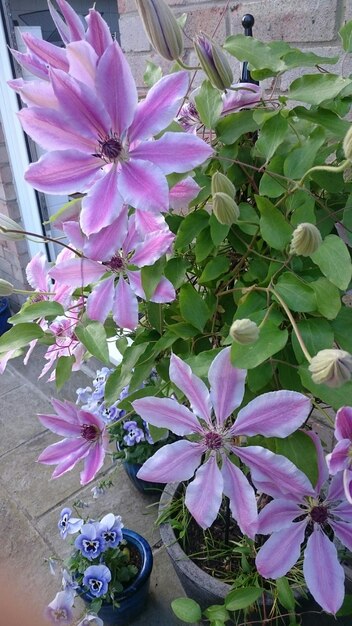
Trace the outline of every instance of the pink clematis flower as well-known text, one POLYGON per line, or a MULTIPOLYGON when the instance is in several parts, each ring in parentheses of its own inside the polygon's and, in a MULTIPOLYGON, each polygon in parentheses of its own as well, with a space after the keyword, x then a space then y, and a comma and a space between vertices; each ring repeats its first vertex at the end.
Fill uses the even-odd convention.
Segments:
POLYGON ((342 407, 337 411, 335 425, 335 431, 334 433, 337 443, 332 452, 326 458, 330 474, 334 475, 341 471, 343 472, 343 480, 346 499, 352 505, 352 407, 342 407))
POLYGON ((301 545, 306 543, 303 566, 303 572, 307 586, 314 598, 325 611, 335 614, 341 606, 344 598, 344 582, 345 576, 343 568, 339 562, 336 548, 331 539, 331 532, 350 550, 352 550, 352 507, 345 501, 342 476, 341 472, 335 475, 326 493, 324 486, 328 478, 328 471, 319 437, 314 433, 310 433, 317 450, 318 460, 318 480, 312 497, 311 491, 302 490, 300 495, 287 494, 283 497, 274 498, 260 513, 258 531, 262 535, 271 535, 259 551, 256 560, 257 571, 265 578, 279 578, 285 575, 295 564, 301 553, 301 545))
POLYGON ((80 222, 83 232, 88 236, 111 224, 122 213, 124 203, 140 209, 157 213, 169 210, 169 191, 166 175, 170 173, 185 173, 204 162, 213 152, 212 148, 201 139, 185 133, 167 132, 159 139, 153 141, 152 137, 164 130, 172 121, 188 88, 188 76, 186 72, 177 72, 163 77, 153 86, 144 100, 138 103, 137 89, 129 66, 117 42, 113 42, 105 50, 98 62, 94 78, 94 88, 60 69, 51 68, 49 72, 50 80, 58 104, 58 108, 42 107, 30 107, 21 111, 19 115, 24 130, 48 152, 28 168, 24 178, 35 188, 46 193, 61 194, 84 193, 80 222))
POLYGON ((47 428, 56 434, 66 436, 64 439, 47 447, 38 457, 38 461, 44 464, 57 466, 52 474, 52 478, 57 478, 72 469, 80 460, 84 459, 84 468, 80 475, 83 486, 92 480, 103 465, 109 439, 104 422, 99 416, 81 409, 74 404, 53 399, 52 403, 57 415, 47 414, 38 415, 40 422, 47 428))
POLYGON ((230 455, 235 455, 251 469, 253 483, 258 484, 272 482, 279 486, 282 493, 300 493, 303 487, 309 489, 309 482, 290 461, 259 446, 240 447, 241 437, 257 435, 286 437, 299 427, 309 415, 310 401, 302 394, 292 391, 280 391, 263 394, 241 409, 234 424, 228 419, 243 400, 246 371, 235 368, 230 363, 230 348, 225 348, 214 359, 209 370, 210 394, 204 382, 193 374, 189 366, 176 355, 172 355, 170 365, 170 379, 184 394, 189 400, 192 411, 172 399, 150 397, 137 400, 132 403, 135 410, 146 421, 156 426, 165 427, 180 436, 192 435, 192 440, 183 440, 164 446, 145 462, 138 474, 141 479, 158 482, 186 481, 195 476, 186 489, 185 504, 202 529, 209 527, 215 520, 221 504, 223 492, 230 500, 231 511, 242 532, 254 539, 257 529, 257 509, 254 491, 243 472, 230 460, 230 455))

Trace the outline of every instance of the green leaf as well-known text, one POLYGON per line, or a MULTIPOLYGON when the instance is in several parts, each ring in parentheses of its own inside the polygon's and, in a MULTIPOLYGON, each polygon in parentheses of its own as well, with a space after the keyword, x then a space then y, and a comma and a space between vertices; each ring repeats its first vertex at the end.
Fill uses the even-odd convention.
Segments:
POLYGON ((155 443, 163 439, 167 438, 167 437, 169 433, 168 429, 166 428, 157 427, 151 424, 148 424, 149 431, 152 438, 154 442, 155 443))
POLYGON ((317 128, 308 139, 305 138, 304 144, 295 148, 293 148, 284 161, 284 175, 293 179, 300 179, 305 173, 314 163, 317 154, 325 139, 325 134, 323 130, 319 128, 317 128))
POLYGON ((306 389, 311 392, 314 396, 327 404, 337 410, 343 406, 351 406, 352 402, 352 381, 346 383, 339 388, 331 388, 323 384, 318 385, 313 382, 308 367, 303 365, 299 368, 299 372, 302 383, 306 389))
POLYGON ((276 151, 279 145, 284 141, 288 131, 288 122, 279 112, 276 116, 272 117, 265 123, 261 129, 259 138, 256 143, 256 149, 269 161, 276 151))
POLYGON ((156 288, 162 277, 165 265, 165 259, 166 258, 162 257, 155 262, 152 266, 145 266, 141 268, 141 276, 142 286, 148 301, 154 294, 156 288))
POLYGON ((210 365, 214 359, 221 349, 221 348, 217 349, 207 350, 197 355, 194 355, 186 359, 187 364, 190 366, 194 374, 201 378, 207 378, 210 365))
POLYGON ((330 73, 323 73, 319 74, 309 74, 301 77, 292 82, 288 95, 290 99, 304 102, 315 105, 319 104, 327 100, 333 99, 340 94, 340 92, 352 83, 352 81, 330 73))
POLYGON ((352 21, 348 21, 339 31, 339 34, 342 41, 342 45, 344 50, 347 52, 352 52, 352 21))
POLYGON ((183 322, 171 325, 168 326, 168 330, 172 332, 183 339, 186 339, 191 338, 198 334, 198 333, 197 329, 193 326, 189 324, 183 323, 181 323, 183 322))
POLYGON ((206 211, 202 210, 198 210, 192 212, 184 218, 179 227, 175 243, 175 250, 181 250, 187 247, 208 224, 209 222, 209 215, 206 211))
POLYGON ((277 292, 282 298, 289 308, 290 310, 300 312, 308 312, 316 310, 316 302, 315 293, 313 289, 294 274, 286 272, 280 276, 275 288, 277 292))
POLYGON ((218 122, 216 131, 219 140, 227 145, 231 145, 241 137, 247 133, 256 131, 258 127, 257 123, 253 120, 253 112, 250 110, 244 110, 231 114, 227 115, 218 122))
POLYGON ((59 391, 63 387, 64 383, 71 377, 72 367, 75 362, 75 356, 61 356, 57 361, 55 372, 55 379, 56 387, 59 391))
POLYGON ((277 579, 276 580, 276 585, 278 593, 278 599, 281 605, 289 611, 294 611, 295 607, 295 600, 293 592, 288 581, 287 577, 282 577, 277 579))
POLYGON ((232 611, 236 611, 244 609, 254 604, 261 596, 264 590, 262 588, 254 587, 243 587, 245 588, 235 589, 229 592, 225 599, 225 605, 228 610, 232 611))
POLYGON ((298 190, 286 199, 286 204, 287 208, 292 214, 291 220, 291 224, 294 228, 298 226, 301 222, 306 222, 314 224, 316 223, 315 208, 315 202, 314 197, 308 195, 304 190, 298 190))
POLYGON ((208 225, 198 236, 196 241, 195 250, 196 259, 197 263, 200 263, 208 257, 212 253, 214 249, 214 245, 211 238, 210 233, 210 228, 208 225))
POLYGON ((171 607, 176 617, 184 622, 189 623, 194 623, 198 622, 201 618, 201 609, 198 603, 193 600, 189 598, 177 598, 171 602, 171 607))
POLYGON ((164 270, 164 274, 166 278, 168 278, 175 288, 178 289, 182 285, 185 280, 186 272, 190 264, 187 260, 180 257, 176 257, 169 260, 166 265, 164 270))
POLYGON ((10 350, 16 350, 26 346, 33 340, 43 338, 45 333, 39 325, 34 323, 22 323, 24 324, 19 324, 10 329, 0 337, 0 353, 6 352, 10 350))
POLYGON ((224 623, 228 620, 230 619, 230 615, 225 606, 221 605, 213 605, 209 607, 204 611, 204 615, 212 622, 218 620, 222 623, 224 623))
POLYGON ((9 322, 15 325, 15 324, 29 322, 35 319, 47 317, 56 317, 62 315, 64 315, 65 311, 61 304, 55 301, 43 301, 30 304, 25 306, 21 311, 9 318, 9 322))
POLYGON ((336 235, 328 235, 315 253, 310 257, 328 279, 341 290, 346 290, 351 280, 352 274, 352 267, 350 255, 346 244, 336 235))
POLYGON ((273 367, 270 362, 266 362, 248 371, 247 378, 247 383, 249 388, 253 393, 257 393, 271 381, 273 377, 273 367))
MULTIPOLYGON (((284 49, 278 49, 276 53, 274 49, 270 45, 262 43, 253 37, 247 37, 242 34, 238 34, 227 38, 223 46, 230 54, 234 56, 240 61, 248 61, 251 67, 258 69, 262 69, 267 68, 272 70, 276 73, 285 69, 285 63, 279 58, 283 53, 284 49)), ((283 42, 285 50, 289 49, 289 46, 283 42)))
POLYGON ((163 307, 161 303, 147 302, 147 310, 148 320, 151 326, 157 330, 159 334, 162 334, 164 317, 163 316, 163 307))
POLYGON ((233 342, 231 349, 231 362, 236 367, 246 369, 251 369, 258 366, 274 354, 283 349, 287 342, 288 336, 287 330, 279 330, 275 324, 268 319, 260 329, 259 339, 254 344, 244 345, 233 342))
POLYGON ((334 332, 335 340, 340 348, 349 352, 352 353, 352 335, 351 331, 352 325, 352 309, 347 307, 342 307, 340 311, 336 317, 331 323, 334 332))
POLYGON ((293 68, 297 67, 300 68, 304 66, 306 67, 319 65, 334 64, 338 62, 339 58, 338 56, 332 57, 326 57, 318 55, 312 52, 304 52, 301 50, 296 48, 289 51, 289 52, 283 55, 283 59, 287 68, 293 68))
POLYGON ((200 284, 209 282, 218 278, 229 270, 230 262, 228 258, 224 256, 217 256, 209 261, 205 267, 199 279, 200 284))
POLYGON ((281 196, 286 191, 287 185, 287 181, 283 177, 283 164, 281 155, 277 155, 272 158, 260 180, 259 187, 260 196, 267 196, 271 198, 276 198, 281 196), (275 176, 275 174, 280 174, 281 176, 275 176))
POLYGON ((201 120, 206 127, 207 128, 214 128, 220 116, 223 105, 220 91, 211 85, 210 81, 204 80, 198 93, 195 97, 196 106, 201 120))
POLYGON ((318 472, 317 453, 316 448, 311 438, 304 432, 300 430, 283 439, 279 438, 275 438, 276 446, 275 450, 277 454, 283 455, 291 461, 308 477, 314 487, 316 485, 318 478, 318 472))
POLYGON ((341 300, 340 293, 337 287, 327 279, 323 277, 313 282, 309 283, 309 286, 314 290, 317 304, 317 309, 326 319, 332 320, 336 318, 341 308, 341 300))
MULTIPOLYGON (((331 348, 333 347, 334 338, 334 334, 330 324, 327 320, 319 318, 308 318, 310 319, 298 320, 297 325, 308 351, 312 356, 316 354, 321 350, 331 348)), ((294 331, 292 331, 292 345, 298 363, 303 363, 306 361, 294 331)))
POLYGON ((199 293, 188 283, 181 286, 179 298, 181 314, 185 321, 189 323, 202 332, 209 317, 209 310, 207 305, 199 293))
POLYGON ((343 138, 350 126, 350 123, 346 120, 341 119, 337 114, 330 110, 318 107, 318 109, 310 110, 302 106, 293 108, 293 113, 301 119, 304 119, 310 121, 315 124, 319 125, 333 133, 337 137, 343 138))
POLYGON ((107 380, 105 387, 105 391, 104 395, 106 404, 110 406, 117 400, 119 395, 124 387, 129 384, 131 376, 131 372, 139 358, 146 350, 146 343, 136 344, 134 343, 126 349, 121 363, 110 375, 107 380))
POLYGON ((230 226, 221 224, 216 218, 214 214, 211 214, 209 222, 210 228, 210 235, 214 245, 217 246, 225 239, 229 231, 230 226))
POLYGON ((106 333, 103 324, 97 321, 91 321, 85 326, 78 324, 75 328, 75 333, 80 341, 86 348, 89 353, 104 363, 110 366, 109 354, 106 333))
MULTIPOLYGON (((346 594, 342 605, 338 612, 336 613, 336 617, 339 617, 352 615, 352 595, 350 594, 346 594)), ((349 23, 352 24, 352 22, 349 23)))
POLYGON ((156 66, 155 64, 150 61, 147 61, 146 68, 143 78, 145 85, 150 88, 151 87, 161 78, 162 78, 162 70, 160 66, 156 66))
POLYGON ((283 215, 267 198, 256 195, 255 199, 261 215, 260 220, 260 228, 263 239, 273 248, 279 250, 283 250, 290 241, 292 236, 293 230, 289 223, 285 219, 283 215))

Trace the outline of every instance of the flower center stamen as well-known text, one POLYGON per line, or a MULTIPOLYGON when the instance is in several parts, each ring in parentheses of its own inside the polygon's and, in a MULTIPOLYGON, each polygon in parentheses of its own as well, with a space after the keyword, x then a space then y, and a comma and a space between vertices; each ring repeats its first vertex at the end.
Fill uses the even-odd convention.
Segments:
POLYGON ((85 424, 83 424, 81 428, 81 433, 82 437, 88 441, 93 441, 97 439, 98 439, 100 432, 97 426, 93 425, 85 424))
POLYGON ((222 446, 222 439, 221 435, 215 432, 207 432, 205 436, 205 444, 209 449, 213 450, 217 450, 221 448, 222 446))
POLYGON ((117 254, 110 259, 110 261, 103 262, 103 266, 104 265, 108 267, 113 271, 118 271, 122 270, 124 266, 124 262, 121 256, 117 254))
POLYGON ((321 505, 319 505, 313 507, 310 513, 311 519, 315 522, 320 524, 324 524, 327 521, 328 517, 328 510, 325 506, 321 505))
POLYGON ((122 151, 122 145, 118 138, 114 134, 114 136, 107 137, 99 141, 100 149, 100 154, 101 158, 110 162, 114 162, 120 155, 122 151))

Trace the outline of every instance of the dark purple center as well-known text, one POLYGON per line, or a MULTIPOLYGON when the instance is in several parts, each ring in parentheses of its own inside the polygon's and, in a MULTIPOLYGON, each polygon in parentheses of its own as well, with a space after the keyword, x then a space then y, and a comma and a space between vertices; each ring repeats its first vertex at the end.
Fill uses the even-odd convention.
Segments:
POLYGON ((328 518, 328 509, 324 506, 321 505, 313 507, 310 513, 312 520, 317 523, 321 524, 325 523, 328 518))
POLYGON ((110 137, 99 143, 101 144, 101 153, 102 157, 107 159, 109 161, 113 161, 118 158, 121 153, 122 149, 122 144, 116 137, 110 137))
POLYGON ((82 437, 88 441, 93 441, 97 439, 99 435, 99 429, 94 425, 83 424, 81 428, 81 433, 82 437))
POLYGON ((207 432, 205 436, 205 443, 208 448, 214 450, 220 449, 222 446, 222 437, 218 433, 212 432, 207 432))

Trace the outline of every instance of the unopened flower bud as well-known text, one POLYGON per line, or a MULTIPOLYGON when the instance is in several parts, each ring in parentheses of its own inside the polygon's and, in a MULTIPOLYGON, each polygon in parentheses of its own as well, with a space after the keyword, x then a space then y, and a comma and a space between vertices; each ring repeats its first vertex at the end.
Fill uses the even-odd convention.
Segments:
POLYGON ((291 242, 290 251, 291 254, 295 254, 307 257, 313 254, 318 249, 322 242, 322 238, 320 232, 316 226, 310 223, 300 223, 294 231, 291 242))
POLYGON ((213 212, 220 223, 226 225, 231 225, 237 222, 240 214, 239 208, 237 204, 234 199, 227 194, 222 192, 218 192, 213 195, 213 212))
POLYGON ((343 143, 343 149, 345 154, 345 158, 350 161, 352 161, 352 125, 351 125, 344 138, 343 143))
POLYGON ((236 191, 235 187, 231 181, 229 180, 227 176, 218 171, 212 176, 211 187, 212 196, 216 193, 220 192, 224 193, 228 195, 232 198, 234 198, 236 191))
POLYGON ((233 74, 229 63, 224 53, 219 45, 214 42, 202 32, 194 41, 194 45, 201 67, 209 79, 212 85, 223 91, 231 86, 233 81, 233 74))
POLYGON ((170 61, 179 59, 183 52, 183 39, 181 29, 173 13, 164 0, 136 0, 137 8, 143 24, 145 31, 150 42, 154 49, 164 58, 170 61))
POLYGON ((14 286, 9 282, 3 279, 0 279, 0 296, 8 296, 12 294, 14 290, 14 286))
POLYGON ((23 228, 20 226, 13 220, 6 215, 0 214, 0 240, 19 240, 25 238, 25 234, 23 228), (9 230, 11 231, 13 230, 20 231, 22 232, 8 232, 9 230))
POLYGON ((325 349, 320 351, 313 357, 309 366, 309 371, 311 372, 313 382, 317 384, 325 384, 330 387, 334 388, 339 387, 350 380, 352 376, 352 355, 345 351, 338 349, 325 349))
POLYGON ((235 320, 231 326, 230 331, 230 335, 237 343, 244 344, 251 344, 257 341, 259 334, 259 329, 256 323, 247 318, 243 319, 235 320))

